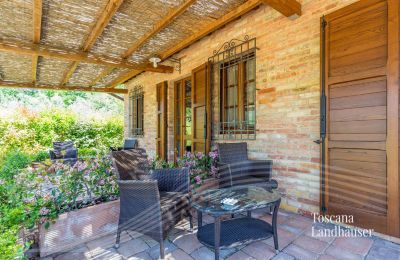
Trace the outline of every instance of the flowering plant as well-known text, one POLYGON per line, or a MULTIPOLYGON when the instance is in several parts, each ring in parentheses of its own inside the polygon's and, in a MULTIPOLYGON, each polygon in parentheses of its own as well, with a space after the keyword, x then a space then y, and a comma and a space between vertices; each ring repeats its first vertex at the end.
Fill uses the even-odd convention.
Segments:
POLYGON ((159 159, 150 159, 150 165, 152 169, 171 168, 177 167, 182 168, 182 167, 189 168, 190 173, 190 177, 191 183, 196 187, 200 187, 204 180, 212 177, 216 177, 217 171, 216 165, 218 158, 218 151, 211 151, 207 155, 201 152, 193 153, 187 152, 180 158, 178 158, 176 162, 167 162, 163 160, 159 159))
POLYGON ((112 162, 108 156, 103 158, 92 158, 78 161, 72 165, 65 164, 61 161, 52 163, 48 162, 35 168, 27 168, 15 176, 16 182, 20 187, 24 187, 23 200, 27 210, 35 210, 40 223, 45 223, 45 227, 49 225, 49 220, 56 218, 59 214, 98 203, 116 199, 119 193, 116 181, 117 177, 112 173, 112 162))

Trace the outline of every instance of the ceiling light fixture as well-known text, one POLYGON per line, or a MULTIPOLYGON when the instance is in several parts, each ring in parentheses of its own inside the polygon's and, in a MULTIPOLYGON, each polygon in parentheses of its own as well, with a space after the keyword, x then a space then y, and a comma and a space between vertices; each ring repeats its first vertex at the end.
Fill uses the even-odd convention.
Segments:
POLYGON ((161 59, 156 55, 153 56, 148 60, 153 63, 153 67, 156 68, 157 68, 157 63, 161 62, 161 59))

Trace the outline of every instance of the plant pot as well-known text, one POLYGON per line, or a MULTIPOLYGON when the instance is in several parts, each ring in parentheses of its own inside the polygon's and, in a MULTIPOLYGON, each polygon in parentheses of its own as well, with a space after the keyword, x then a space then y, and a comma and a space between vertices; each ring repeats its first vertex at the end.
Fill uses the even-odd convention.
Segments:
POLYGON ((59 252, 65 252, 81 244, 109 234, 115 233, 118 225, 119 211, 119 200, 103 203, 74 211, 61 214, 55 221, 53 224, 52 222, 47 230, 44 225, 45 224, 39 225, 39 238, 40 256, 43 257, 59 252))

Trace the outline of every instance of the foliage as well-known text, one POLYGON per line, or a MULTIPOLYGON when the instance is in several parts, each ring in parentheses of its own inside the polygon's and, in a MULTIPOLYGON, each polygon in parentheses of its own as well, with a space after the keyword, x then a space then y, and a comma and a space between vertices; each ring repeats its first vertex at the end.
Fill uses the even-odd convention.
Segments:
POLYGON ((41 222, 48 226, 51 220, 55 218, 61 213, 92 205, 97 203, 115 199, 118 195, 118 187, 116 183, 116 177, 112 172, 112 163, 110 157, 96 158, 88 158, 80 160, 73 165, 64 164, 60 161, 53 164, 48 160, 34 168, 30 167, 18 170, 14 169, 10 175, 10 164, 19 167, 27 167, 26 156, 20 153, 15 153, 8 157, 6 165, 1 168, 0 175, 0 249, 6 258, 23 257, 24 246, 16 244, 17 234, 21 227, 30 228, 41 222))
POLYGON ((56 165, 48 165, 49 152, 53 141, 61 141, 72 140, 77 145, 79 157, 97 157, 109 152, 109 146, 121 146, 123 137, 123 103, 109 95, 77 92, 22 90, 12 90, 2 89, 0 95, 0 259, 18 259, 22 258, 27 245, 21 245, 17 243, 18 232, 23 228, 31 228, 41 220, 46 222, 63 212, 113 198, 113 194, 117 193, 114 182, 109 180, 110 177, 109 159, 85 159, 80 161, 79 169, 67 166, 56 171, 52 171, 56 165), (54 195, 50 193, 50 201, 44 190, 44 185, 52 182, 60 185, 53 185, 54 195), (46 163, 37 169, 28 168, 32 161, 46 163), (36 194, 35 187, 43 188, 36 194), (82 170, 83 165, 87 165, 86 170, 82 170))
POLYGON ((218 155, 217 151, 213 151, 206 155, 202 152, 194 153, 186 152, 182 158, 178 158, 176 163, 172 162, 168 162, 158 158, 154 159, 150 159, 150 163, 151 169, 159 169, 179 167, 184 167, 189 168, 190 172, 190 176, 191 182, 195 187, 201 186, 205 179, 216 176, 217 171, 216 164, 218 159, 218 155))
POLYGON ((74 113, 58 110, 52 110, 39 113, 33 113, 24 111, 19 115, 11 119, 4 119, 0 118, 0 154, 4 154, 8 151, 19 150, 32 155, 37 153, 39 162, 47 157, 43 156, 52 146, 52 141, 59 141, 72 140, 76 144, 80 156, 84 156, 107 153, 110 146, 120 146, 123 138, 123 117, 109 118, 100 121, 94 119, 87 121, 81 121, 74 113))
POLYGON ((40 222, 43 223, 55 218, 61 213, 77 209, 98 203, 115 199, 118 195, 118 187, 116 181, 116 177, 112 171, 112 164, 111 160, 108 156, 101 158, 91 158, 82 160, 78 160, 75 164, 71 165, 59 161, 52 164, 48 161, 44 164, 40 165, 36 168, 27 168, 20 172, 16 177, 16 186, 22 187, 22 199, 26 205, 32 206, 29 213, 33 213, 37 220, 40 216, 40 222))

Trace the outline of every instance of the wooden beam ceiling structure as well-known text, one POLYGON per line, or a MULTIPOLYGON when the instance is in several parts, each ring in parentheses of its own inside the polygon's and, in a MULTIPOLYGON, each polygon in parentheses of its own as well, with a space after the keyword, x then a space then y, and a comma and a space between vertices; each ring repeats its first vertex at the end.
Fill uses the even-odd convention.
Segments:
POLYGON ((29 88, 33 89, 52 90, 74 91, 94 92, 105 93, 125 94, 129 93, 127 89, 107 88, 81 87, 83 86, 58 86, 42 84, 27 83, 23 83, 7 81, 0 81, 0 88, 17 88, 22 89, 29 88))
MULTIPOLYGON (((109 23, 114 14, 116 13, 121 4, 122 4, 123 0, 109 0, 100 15, 98 19, 84 43, 82 49, 83 52, 88 52, 93 46, 98 38, 102 33, 105 28, 109 23)), ((69 80, 75 71, 79 64, 79 61, 74 61, 64 75, 61 85, 65 85, 69 80)))
POLYGON ((302 14, 301 9, 301 4, 295 0, 262 0, 262 2, 270 6, 279 12, 287 17, 289 17, 293 15, 297 15, 299 16, 302 14))
MULTIPOLYGON (((138 64, 128 61, 128 58, 137 51, 147 42, 153 38, 157 33, 168 27, 173 21, 187 10, 197 0, 186 0, 180 5, 172 10, 163 18, 155 24, 151 30, 146 33, 130 46, 119 59, 98 55, 94 55, 89 52, 103 32, 123 2, 123 0, 109 0, 102 11, 80 50, 72 50, 43 45, 40 44, 42 25, 42 0, 34 0, 33 15, 33 44, 14 42, 0 41, 0 51, 23 55, 28 55, 32 56, 32 83, 21 83, 5 81, 0 81, 3 86, 12 87, 48 89, 73 90, 102 92, 127 93, 125 89, 115 89, 118 85, 136 76, 142 72, 147 71, 162 73, 170 73, 174 71, 172 66, 158 65, 156 69, 150 63, 144 64, 138 64), (57 86, 37 84, 37 65, 39 56, 50 58, 72 61, 72 63, 65 73, 61 83, 57 86), (90 87, 70 86, 65 86, 81 62, 108 66, 103 72, 102 72, 91 82, 90 87), (96 83, 111 73, 114 68, 125 68, 130 70, 118 77, 104 88, 93 88, 96 83)), ((194 43, 261 5, 266 4, 270 6, 287 17, 296 15, 301 16, 301 4, 295 0, 249 0, 209 24, 204 28, 197 32, 170 48, 159 53, 160 58, 163 61, 194 43)))
MULTIPOLYGON (((34 0, 33 5, 33 43, 35 44, 40 44, 41 34, 42 12, 42 0, 34 0)), ((32 58, 32 81, 35 85, 36 84, 37 78, 38 56, 39 55, 33 55, 32 58)))
POLYGON ((179 6, 168 13, 164 18, 159 21, 154 25, 153 29, 144 35, 130 47, 128 49, 124 54, 123 57, 125 59, 127 58, 141 47, 145 43, 152 37, 157 33, 159 32, 167 26, 177 17, 187 10, 196 0, 186 0, 184 3, 179 6))
POLYGON ((38 44, 13 43, 5 42, 0 42, 0 51, 24 55, 36 55, 45 57, 54 58, 71 61, 77 61, 108 66, 113 67, 125 68, 139 70, 156 72, 163 73, 169 73, 173 71, 173 67, 168 66, 160 65, 156 68, 153 67, 152 64, 140 65, 123 60, 118 60, 108 57, 98 56, 92 55, 86 52, 63 49, 51 47, 38 44))
MULTIPOLYGON (((170 11, 164 18, 159 21, 154 25, 153 29, 144 35, 142 37, 129 47, 127 51, 123 54, 122 59, 126 59, 146 43, 150 39, 156 34, 166 27, 176 18, 187 10, 196 0, 187 0, 179 6, 170 11)), ((131 71, 122 75, 110 83, 108 87, 113 88, 135 76, 143 71, 131 71)), ((112 70, 107 69, 100 75, 101 77, 96 77, 96 80, 92 82, 92 86, 96 84, 102 78, 109 74, 112 70)))
MULTIPOLYGON (((164 52, 160 56, 162 60, 166 59, 197 41, 211 33, 221 28, 228 23, 236 19, 264 3, 259 0, 249 0, 243 4, 213 22, 205 28, 182 41, 178 44, 164 52)), ((143 71, 140 71, 136 73, 129 72, 122 75, 111 83, 108 87, 113 88, 121 84, 135 76, 141 73, 143 71)))

